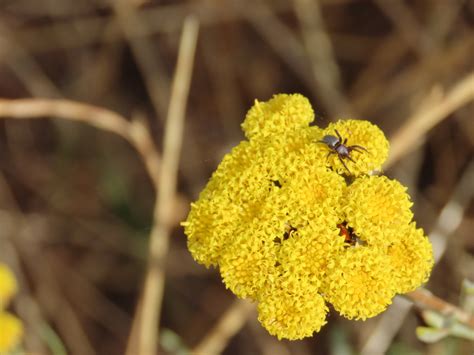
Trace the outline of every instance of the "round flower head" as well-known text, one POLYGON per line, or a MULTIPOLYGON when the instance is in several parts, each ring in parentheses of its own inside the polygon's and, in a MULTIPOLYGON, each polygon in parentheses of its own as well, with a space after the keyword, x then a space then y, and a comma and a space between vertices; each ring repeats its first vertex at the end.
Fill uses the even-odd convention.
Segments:
POLYGON ((267 223, 256 220, 251 224, 242 226, 241 230, 238 230, 233 239, 228 241, 229 246, 223 251, 219 264, 221 276, 226 285, 233 293, 242 298, 248 297, 253 299, 257 298, 260 291, 265 285, 269 276, 275 271, 276 257, 276 251, 272 236, 277 233, 277 228, 267 223))
POLYGON ((258 302, 259 320, 268 331, 279 338, 300 339, 311 335, 326 323, 327 301, 346 318, 364 319, 377 315, 387 307, 395 293, 408 291, 425 280, 432 265, 432 256, 429 243, 415 227, 409 224, 412 218, 411 203, 404 187, 394 180, 368 174, 382 165, 388 154, 388 143, 382 132, 369 122, 350 120, 331 124, 324 130, 308 124, 314 119, 314 113, 307 99, 300 95, 277 95, 267 102, 256 102, 247 115, 242 127, 248 140, 241 143, 226 155, 191 209, 184 226, 188 239, 188 249, 199 263, 218 266, 225 285, 238 296, 250 298, 258 302), (344 177, 350 168, 351 178, 348 186, 344 177), (338 154, 344 157, 347 168, 340 162, 338 154), (345 146, 336 152, 339 143, 345 146))
POLYGON ((343 200, 343 215, 349 226, 353 228, 358 237, 370 244, 387 246, 395 242, 402 228, 410 223, 413 215, 410 209, 412 204, 407 193, 405 187, 395 180, 391 180, 384 176, 365 176, 357 179, 346 189, 347 193, 343 200))
MULTIPOLYGON (((230 240, 234 239, 236 229, 243 225, 247 226, 257 217, 261 220, 275 219, 285 209, 295 209, 288 201, 290 197, 285 183, 299 176, 299 181, 305 184, 312 184, 313 193, 308 195, 301 193, 302 189, 298 189, 298 199, 309 203, 304 205, 304 218, 313 218, 307 214, 321 202, 331 200, 334 207, 343 184, 343 179, 336 174, 325 170, 317 159, 317 150, 314 141, 320 130, 316 127, 309 127, 308 123, 313 119, 313 113, 307 99, 299 95, 277 95, 267 103, 257 104, 250 111, 246 125, 260 121, 268 125, 268 132, 272 131, 276 135, 267 137, 263 134, 256 134, 257 139, 242 142, 226 155, 195 203, 191 204, 191 210, 186 221, 182 224, 188 237, 188 247, 196 260, 208 266, 219 264, 219 260, 230 240), (266 200, 272 200, 275 206, 264 215, 259 216, 260 210, 266 200), (327 182, 332 181, 331 185, 316 183, 316 176, 327 182), (268 117, 274 117, 274 121, 267 121, 268 117), (259 111, 258 106, 264 107, 263 111, 259 111), (278 210, 277 205, 283 207, 278 210)), ((277 222, 280 227, 289 219, 283 215, 277 222)), ((335 214, 333 206, 331 214, 335 214)))
POLYGON ((0 312, 0 354, 7 354, 15 348, 20 342, 23 335, 23 326, 20 320, 11 314, 6 312, 0 312))
POLYGON ((195 203, 191 204, 191 210, 186 221, 182 224, 188 237, 188 247, 196 260, 206 265, 217 265, 222 251, 234 237, 235 231, 239 226, 247 224, 257 216, 261 205, 271 189, 275 187, 272 181, 274 174, 271 170, 268 161, 264 155, 265 151, 256 143, 242 142, 226 155, 195 203))
POLYGON ((289 276, 293 275, 294 278, 300 280, 301 287, 304 288, 304 283, 308 282, 314 285, 320 285, 322 280, 333 266, 333 260, 337 257, 343 246, 337 230, 330 227, 330 225, 319 224, 316 222, 297 229, 289 229, 288 233, 281 239, 275 241, 280 244, 277 257, 279 268, 289 276))
POLYGON ((422 229, 417 229, 415 223, 412 223, 399 231, 397 241, 388 248, 388 253, 392 271, 391 273, 394 280, 394 289, 396 293, 404 293, 412 291, 418 287, 427 280, 434 263, 432 246, 429 240, 424 234, 422 229))
POLYGON ((389 143, 382 131, 376 126, 367 121, 359 120, 341 120, 334 123, 330 123, 327 128, 323 130, 321 140, 325 136, 332 136, 339 139, 338 132, 343 140, 342 143, 347 147, 356 146, 354 150, 350 151, 349 155, 351 159, 343 158, 344 165, 337 154, 326 155, 333 150, 319 142, 321 153, 321 158, 324 154, 327 165, 340 174, 358 176, 364 174, 368 174, 375 170, 380 170, 382 165, 388 157, 389 143), (347 139, 346 143, 343 142, 347 139))
POLYGON ((296 129, 308 127, 310 122, 314 121, 314 112, 307 98, 299 94, 280 94, 275 96, 267 102, 259 102, 256 100, 254 105, 249 111, 242 125, 246 137, 250 139, 255 137, 272 135, 276 135, 296 129))
POLYGON ((324 296, 327 301, 331 303, 340 314, 347 318, 364 319, 372 317, 384 311, 395 294, 391 286, 392 281, 389 262, 383 252, 379 249, 362 246, 351 248, 347 248, 335 261, 336 265, 327 276, 323 283, 324 296))
POLYGON ((318 292, 318 287, 305 280, 299 280, 295 278, 290 274, 283 273, 272 280, 260 297, 258 308, 258 318, 262 325, 267 329, 269 333, 278 337, 278 339, 284 338, 292 340, 295 340, 310 336, 315 332, 318 332, 322 326, 326 323, 326 316, 328 309, 323 298, 318 292))
POLYGON ((18 286, 15 278, 13 274, 9 268, 4 264, 0 263, 0 309, 3 309, 8 303, 13 296, 17 292, 18 286))

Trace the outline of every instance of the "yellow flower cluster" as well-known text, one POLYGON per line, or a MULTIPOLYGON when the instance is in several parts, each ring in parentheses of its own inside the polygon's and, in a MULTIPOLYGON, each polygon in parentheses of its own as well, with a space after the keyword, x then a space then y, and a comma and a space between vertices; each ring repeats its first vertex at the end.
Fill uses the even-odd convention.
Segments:
POLYGON ((20 342, 23 334, 23 327, 22 323, 18 318, 4 310, 16 292, 18 287, 14 276, 10 269, 4 264, 0 263, 0 354, 3 354, 13 350, 20 342))
POLYGON ((302 96, 281 94, 266 102, 258 102, 250 109, 242 126, 247 138, 226 155, 195 203, 183 225, 188 239, 188 247, 196 261, 207 266, 218 266, 225 285, 239 297, 251 299, 258 303, 259 320, 268 331, 279 338, 298 339, 310 336, 325 324, 329 302, 344 317, 359 319, 373 317, 387 308, 395 294, 411 291, 427 280, 433 264, 432 245, 412 220, 411 203, 405 187, 396 181, 372 174, 380 169, 388 154, 388 141, 378 127, 366 121, 346 120, 332 123, 325 129, 310 125, 315 116, 308 100, 302 96), (360 147, 346 151, 335 150, 346 147, 360 147))

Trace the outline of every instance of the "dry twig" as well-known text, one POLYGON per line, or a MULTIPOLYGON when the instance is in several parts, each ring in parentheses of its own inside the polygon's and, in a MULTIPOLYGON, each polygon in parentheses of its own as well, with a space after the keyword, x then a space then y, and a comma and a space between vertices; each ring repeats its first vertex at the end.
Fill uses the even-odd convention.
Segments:
POLYGON ((173 82, 168 115, 165 129, 163 163, 158 186, 159 192, 155 205, 153 226, 150 237, 149 262, 144 286, 143 297, 139 311, 140 325, 134 329, 138 332, 138 348, 134 354, 147 354, 151 355, 156 354, 158 329, 165 278, 164 266, 168 248, 172 217, 170 208, 176 191, 178 166, 187 98, 190 84, 199 25, 195 17, 189 16, 184 22, 176 72, 173 82))
MULTIPOLYGON (((435 263, 439 261, 446 249, 447 239, 458 227, 462 220, 462 216, 473 194, 465 191, 471 191, 469 187, 474 177, 474 163, 471 163, 460 180, 450 200, 441 211, 436 221, 435 226, 429 235, 431 241, 433 245, 435 263)), ((402 298, 395 298, 394 303, 381 317, 376 326, 362 348, 361 354, 366 355, 385 353, 399 329, 413 304, 408 302, 402 298)), ((430 295, 425 291, 420 291, 424 297, 424 306, 431 308, 433 304, 440 304, 435 301, 430 302, 425 299, 430 295)), ((421 296, 416 294, 408 297, 413 301, 421 296)), ((449 305, 448 309, 455 309, 455 306, 449 305)), ((461 319, 467 319, 464 315, 461 319)), ((431 309, 438 310, 436 307, 431 309)))
POLYGON ((467 313, 458 307, 455 306, 432 294, 431 292, 425 289, 421 288, 416 290, 405 295, 405 297, 409 299, 415 303, 419 308, 424 309, 428 309, 436 311, 441 314, 445 316, 454 316, 456 320, 469 326, 474 329, 474 316, 467 313))
POLYGON ((294 5, 295 11, 301 25, 304 43, 310 60, 314 78, 317 85, 318 95, 332 116, 344 114, 349 114, 349 104, 342 92, 342 87, 339 67, 335 58, 334 52, 330 38, 326 30, 323 16, 321 12, 321 7, 319 1, 309 0, 294 0, 294 5))
POLYGON ((144 21, 140 17, 137 8, 127 0, 121 0, 114 3, 114 7, 118 21, 126 37, 134 56, 146 87, 151 101, 156 114, 163 119, 166 113, 169 93, 169 82, 164 65, 154 42, 152 42, 148 36, 142 35, 149 32, 149 23, 158 22, 150 16, 148 21, 144 21))
POLYGON ((145 282, 142 306, 138 308, 143 314, 139 317, 140 321, 138 342, 138 354, 154 354, 157 342, 157 330, 164 283, 164 275, 163 266, 168 247, 168 238, 172 220, 170 207, 175 194, 178 163, 186 102, 189 89, 193 61, 197 38, 198 24, 196 18, 190 17, 185 21, 176 72, 166 127, 163 169, 160 171, 160 159, 153 141, 148 130, 143 122, 137 120, 129 122, 117 113, 98 107, 66 100, 31 99, 9 100, 0 99, 0 118, 8 117, 21 119, 32 118, 55 117, 84 122, 101 129, 115 133, 129 141, 137 150, 143 159, 154 186, 159 194, 155 204, 154 223, 150 237, 149 266, 145 282))
POLYGON ((385 165, 387 167, 392 165, 403 156, 418 146, 418 144, 423 138, 429 130, 452 113, 474 99, 474 73, 471 73, 461 80, 441 98, 435 102, 423 105, 395 134, 390 140, 391 144, 390 155, 385 165))
POLYGON ((247 317, 255 308, 255 305, 246 300, 237 299, 226 311, 221 317, 215 327, 212 328, 195 348, 192 352, 192 354, 199 355, 209 355, 220 354, 227 344, 230 339, 242 328, 246 321, 247 317))

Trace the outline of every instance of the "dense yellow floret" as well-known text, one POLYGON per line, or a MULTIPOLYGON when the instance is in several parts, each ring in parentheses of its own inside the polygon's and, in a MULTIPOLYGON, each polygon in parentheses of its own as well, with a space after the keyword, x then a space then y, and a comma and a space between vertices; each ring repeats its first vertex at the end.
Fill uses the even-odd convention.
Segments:
POLYGON ((396 293, 404 293, 412 291, 427 281, 434 263, 432 246, 429 240, 424 234, 422 229, 417 229, 415 223, 413 223, 397 232, 398 240, 388 248, 388 253, 390 260, 392 270, 391 275, 394 280, 394 289, 396 293))
POLYGON ((318 286, 304 279, 297 279, 290 273, 283 273, 272 280, 262 294, 258 306, 258 319, 270 334, 277 336, 279 339, 283 338, 295 340, 310 336, 315 332, 318 332, 322 326, 326 323, 326 316, 328 309, 323 298, 318 292, 318 286))
POLYGON ((377 248, 371 248, 363 246, 359 246, 352 248, 348 248, 335 260, 336 265, 326 279, 324 283, 324 291, 325 299, 332 304, 337 311, 342 315, 350 319, 364 319, 372 317, 385 310, 391 301, 395 293, 392 289, 391 285, 392 281, 389 261, 385 256, 383 252, 377 248))
MULTIPOLYGON (((361 120, 341 120, 334 123, 330 123, 326 129, 322 132, 322 136, 326 135, 337 136, 336 129, 343 139, 347 139, 346 146, 358 145, 366 149, 353 150, 350 152, 350 156, 355 162, 353 162, 348 159, 344 159, 344 162, 351 173, 350 175, 358 176, 364 174, 368 174, 373 171, 380 170, 382 165, 388 157, 389 145, 388 141, 383 133, 378 127, 367 121, 361 120)), ((326 160, 326 164, 331 167, 340 174, 348 174, 348 172, 339 159, 337 154, 330 154, 326 160)), ((325 155, 330 151, 324 144, 320 144, 325 155)))
POLYGON ((388 142, 382 132, 370 122, 351 120, 332 123, 325 129, 309 125, 315 116, 307 99, 300 95, 277 95, 267 102, 256 102, 247 115, 242 127, 248 140, 243 141, 224 157, 196 202, 191 204, 191 211, 183 224, 188 240, 188 247, 196 261, 207 266, 218 266, 225 286, 238 296, 258 302, 259 320, 268 331, 279 338, 300 339, 318 331, 325 322, 328 301, 346 318, 364 319, 377 315, 389 305, 394 294, 406 292, 425 282, 432 266, 432 254, 430 242, 412 224, 411 202, 404 186, 383 176, 368 176, 380 167, 388 155, 388 142), (351 173, 346 170, 335 153, 327 156, 330 149, 327 144, 319 142, 326 135, 336 135, 335 129, 347 140, 346 146, 359 145, 368 150, 349 152, 355 163, 344 159, 351 173))
POLYGON ((277 135, 289 131, 301 128, 307 128, 310 122, 314 121, 314 112, 307 98, 299 94, 280 94, 275 96, 267 102, 260 102, 256 100, 254 105, 247 114, 242 126, 247 138, 252 138, 260 136, 277 135))
POLYGON ((0 310, 5 307, 6 304, 9 303, 10 299, 16 294, 18 287, 16 280, 13 273, 11 271, 5 264, 0 263, 0 310))
POLYGON ((288 132, 284 135, 242 142, 226 155, 195 203, 191 204, 191 211, 183 225, 188 238, 188 247, 196 260, 206 266, 219 264, 219 259, 231 240, 235 239, 237 231, 253 231, 247 227, 255 219, 262 221, 276 221, 282 230, 285 223, 301 224, 316 218, 330 218, 335 226, 337 218, 336 210, 345 185, 343 177, 325 168, 319 161, 317 147, 314 143, 315 135, 319 133, 312 127, 307 127, 303 132, 288 132), (268 208, 263 210, 266 200, 268 208))
POLYGON ((343 248, 343 240, 338 237, 338 230, 323 224, 319 224, 316 222, 292 232, 288 238, 282 241, 277 255, 279 268, 285 272, 292 273, 296 277, 310 282, 315 285, 320 285, 322 281, 334 266, 334 259, 343 248))
POLYGON ((5 354, 13 350, 20 342, 23 335, 23 326, 21 321, 16 317, 9 313, 0 311, 0 354, 5 354))
POLYGON ((399 236, 401 229, 408 225, 412 218, 413 214, 410 209, 412 204, 406 191, 406 188, 397 181, 391 180, 384 176, 366 176, 357 179, 348 187, 344 202, 343 210, 345 219, 350 227, 354 228, 354 232, 363 240, 370 244, 374 244, 387 246, 394 242, 399 236))
POLYGON ((231 289, 233 293, 242 298, 248 297, 254 299, 256 299, 260 291, 265 285, 270 274, 274 272, 276 261, 276 248, 273 241, 274 237, 278 232, 278 226, 271 225, 263 220, 261 224, 256 219, 253 223, 246 225, 242 225, 241 230, 237 230, 233 239, 228 241, 228 246, 223 252, 219 263, 221 276, 227 287, 231 289))

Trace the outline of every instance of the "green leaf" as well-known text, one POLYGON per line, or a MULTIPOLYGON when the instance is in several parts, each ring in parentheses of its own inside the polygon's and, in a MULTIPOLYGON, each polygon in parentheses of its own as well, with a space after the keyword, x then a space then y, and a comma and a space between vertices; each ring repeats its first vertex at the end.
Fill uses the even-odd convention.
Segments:
POLYGON ((67 353, 66 349, 63 342, 59 336, 51 326, 47 323, 43 323, 41 329, 41 334, 40 332, 41 337, 45 342, 53 355, 66 355, 67 353))
POLYGON ((436 312, 429 310, 424 310, 420 313, 425 323, 431 327, 438 328, 443 328, 445 325, 445 317, 442 315, 436 312))
POLYGON ((173 354, 180 355, 186 355, 190 354, 190 352, 179 335, 170 329, 166 328, 162 328, 160 336, 160 344, 164 350, 173 354))
POLYGON ((459 322, 455 322, 449 329, 451 335, 455 336, 469 340, 474 340, 474 329, 471 328, 459 322))
POLYGON ((462 309, 466 311, 467 313, 474 314, 474 282, 471 281, 467 279, 464 279, 462 285, 460 301, 460 305, 462 309))
POLYGON ((421 326, 416 328, 416 334, 419 340, 420 340, 427 343, 433 343, 438 341, 444 338, 450 334, 450 331, 447 329, 443 329, 428 327, 421 327, 421 326))

